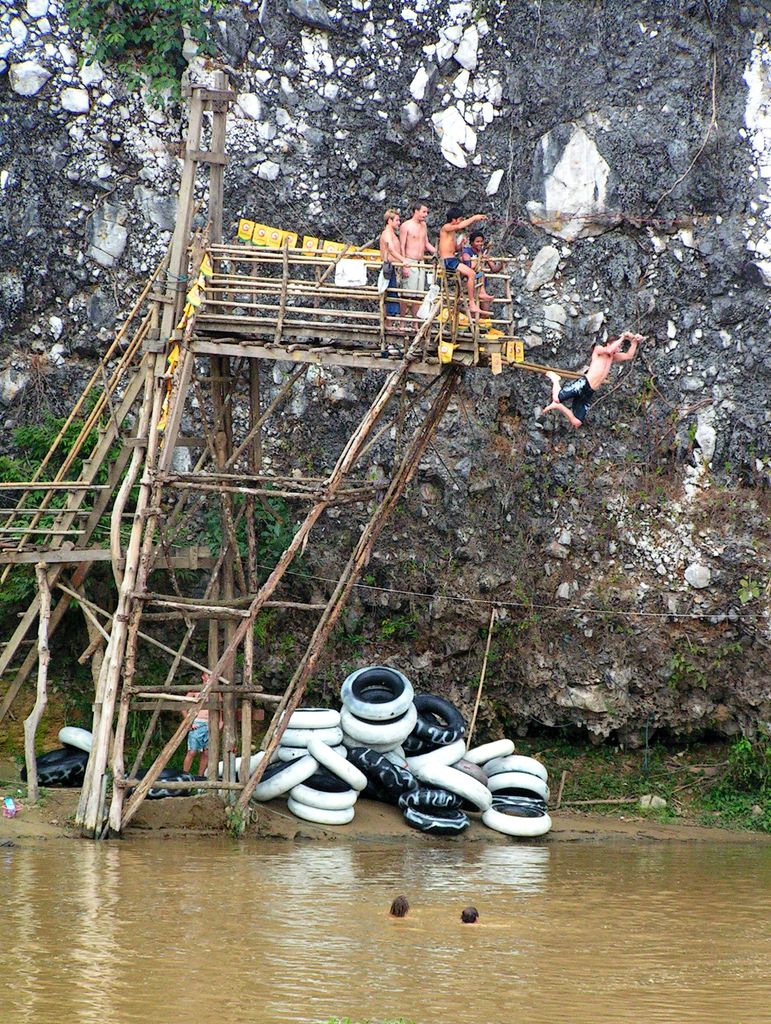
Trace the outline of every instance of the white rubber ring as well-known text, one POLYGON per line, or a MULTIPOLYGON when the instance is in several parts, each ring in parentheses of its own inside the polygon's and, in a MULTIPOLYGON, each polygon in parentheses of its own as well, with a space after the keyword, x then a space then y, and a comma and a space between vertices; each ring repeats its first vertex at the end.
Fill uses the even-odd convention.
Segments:
POLYGON ((407 766, 407 758, 402 746, 398 746, 390 750, 384 752, 385 757, 394 764, 405 769, 407 766))
MULTIPOLYGON (((256 767, 264 757, 264 751, 259 751, 250 757, 249 764, 249 776, 253 773, 256 767)), ((240 770, 242 759, 240 756, 235 759, 235 771, 237 779, 242 782, 247 781, 241 777, 240 770)), ((221 779, 223 775, 223 761, 218 762, 218 778, 221 779)))
POLYGON ((291 747, 306 748, 311 737, 315 737, 330 746, 339 745, 342 741, 342 730, 339 726, 331 728, 303 729, 287 728, 281 736, 281 745, 291 747))
POLYGON ((417 721, 417 710, 412 703, 402 719, 395 721, 385 721, 381 722, 363 721, 352 714, 348 707, 343 708, 341 714, 341 725, 346 735, 366 746, 377 744, 401 745, 412 732, 417 721))
MULTIPOLYGON (((397 670, 380 666, 370 666, 355 671, 346 678, 341 688, 341 701, 356 716, 371 721, 385 721, 398 717, 407 711, 414 698, 414 691, 411 683, 404 675, 397 670), (395 673, 399 677, 403 687, 402 692, 392 700, 384 703, 370 702, 353 696, 352 687, 362 673, 379 668, 395 673)), ((372 686, 385 688, 385 684, 373 681, 372 686)))
POLYGON ((299 708, 292 713, 289 721, 288 728, 297 729, 317 729, 338 727, 340 723, 340 712, 334 709, 314 708, 299 708))
POLYGON ((58 741, 64 745, 70 746, 81 750, 90 753, 92 745, 92 733, 85 729, 77 727, 63 727, 58 734, 58 741))
POLYGON ((330 810, 313 807, 299 802, 289 797, 287 803, 288 808, 296 817, 319 824, 330 825, 344 825, 353 820, 355 811, 353 806, 346 809, 338 810, 330 810))
POLYGON ((506 739, 502 739, 472 748, 465 754, 465 759, 471 761, 476 764, 482 764, 494 758, 510 755, 514 752, 515 747, 513 741, 506 739))
POLYGON ((329 792, 317 790, 305 784, 300 784, 292 789, 289 794, 292 799, 299 803, 320 809, 333 810, 342 810, 354 806, 358 797, 358 793, 352 789, 342 792, 329 792))
POLYGON ((492 794, 504 789, 521 789, 532 792, 543 799, 548 800, 549 788, 543 780, 534 775, 522 772, 505 772, 488 778, 488 787, 492 794))
POLYGON ((534 775, 546 782, 548 781, 548 772, 544 765, 536 759, 521 755, 516 755, 494 758, 484 764, 484 769, 489 777, 509 771, 522 772, 534 775))
MULTIPOLYGON (((280 745, 277 749, 276 753, 277 755, 276 759, 282 761, 293 761, 301 758, 308 753, 307 747, 292 747, 280 745)), ((329 749, 333 749, 343 757, 347 757, 347 750, 342 744, 329 749)))
POLYGON ((482 819, 483 824, 494 830, 507 835, 521 837, 531 837, 543 835, 550 831, 552 824, 549 814, 545 812, 540 817, 522 817, 506 814, 492 808, 482 814, 482 819))
POLYGON ((453 743, 436 749, 427 753, 407 758, 407 766, 418 778, 422 779, 421 771, 426 767, 437 765, 451 765, 465 756, 465 741, 461 738, 453 743))
POLYGON ((327 745, 315 739, 311 739, 308 748, 309 754, 335 775, 354 789, 360 792, 367 787, 367 778, 359 769, 327 745))
POLYGON ((388 743, 386 744, 378 744, 374 743, 364 744, 360 741, 344 733, 343 736, 343 743, 346 748, 359 747, 364 745, 373 750, 380 753, 388 753, 396 749, 400 749, 400 745, 388 743))
POLYGON ((286 768, 270 778, 257 784, 253 793, 254 799, 261 801, 268 801, 289 792, 292 788, 306 781, 318 768, 318 763, 313 757, 307 755, 295 761, 286 768))
POLYGON ((456 794, 476 806, 478 810, 485 811, 492 807, 492 793, 478 781, 450 766, 436 763, 424 767, 419 777, 422 781, 456 794))

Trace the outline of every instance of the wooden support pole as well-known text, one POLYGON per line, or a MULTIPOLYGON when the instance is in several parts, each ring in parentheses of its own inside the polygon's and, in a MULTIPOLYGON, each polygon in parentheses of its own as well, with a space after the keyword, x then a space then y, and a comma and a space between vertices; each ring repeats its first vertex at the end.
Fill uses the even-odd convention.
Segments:
POLYGON ((413 436, 398 470, 392 479, 384 498, 364 530, 340 578, 302 658, 273 717, 263 743, 266 754, 246 783, 238 801, 238 806, 244 815, 248 815, 249 800, 279 742, 293 712, 300 703, 308 680, 312 674, 328 637, 339 617, 350 593, 368 560, 374 543, 403 492, 415 472, 432 435, 442 418, 457 386, 460 370, 452 366, 444 376, 438 392, 423 422, 413 436))
MULTIPOLYGON (((391 373, 357 428, 345 446, 329 478, 325 498, 311 509, 266 581, 251 603, 248 617, 239 623, 230 642, 211 669, 211 678, 201 691, 207 699, 212 679, 218 676, 235 653, 237 646, 242 642, 247 631, 252 629, 254 621, 265 603, 273 593, 296 555, 303 547, 313 526, 329 504, 329 500, 340 486, 345 476, 356 461, 369 434, 408 373, 418 339, 397 369, 391 373)), ((153 764, 148 770, 143 781, 126 805, 121 820, 121 830, 128 824, 193 720, 194 710, 185 717, 190 719, 184 729, 180 727, 153 764)), ((211 730, 212 721, 210 717, 210 759, 214 758, 211 748, 211 730)))
POLYGON ((45 563, 38 563, 35 568, 40 601, 38 640, 38 671, 36 701, 30 714, 24 723, 24 740, 28 787, 28 799, 36 803, 39 798, 39 790, 35 748, 36 732, 47 703, 47 675, 50 655, 48 643, 48 628, 51 605, 51 596, 45 563))
POLYGON ((468 732, 467 742, 467 746, 470 747, 481 699, 488 661, 496 615, 496 610, 494 606, 490 612, 490 618, 488 628, 486 644, 478 688, 472 716, 468 732))

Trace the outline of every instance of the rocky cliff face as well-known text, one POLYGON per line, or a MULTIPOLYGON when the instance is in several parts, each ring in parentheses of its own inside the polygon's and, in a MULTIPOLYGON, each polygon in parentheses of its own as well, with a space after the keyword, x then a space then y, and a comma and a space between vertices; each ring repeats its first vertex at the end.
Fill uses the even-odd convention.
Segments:
MULTIPOLYGON (((494 249, 513 255, 517 326, 533 360, 580 367, 592 341, 629 326, 649 337, 636 360, 614 379, 578 434, 537 415, 549 392, 543 378, 472 371, 375 559, 346 623, 362 658, 391 656, 423 686, 441 687, 463 702, 479 671, 491 601, 498 607, 484 715, 522 730, 535 723, 581 726, 634 741, 644 727, 687 731, 755 729, 769 718, 768 376, 771 267, 771 49, 768 3, 713 0, 466 2, 343 0, 332 10, 313 0, 230 3, 212 15, 212 35, 239 97, 229 122, 225 225, 232 234, 239 216, 318 236, 364 242, 378 233, 384 207, 425 200, 435 230, 448 202, 487 212, 494 249)), ((157 110, 106 67, 80 64, 83 48, 54 0, 22 0, 0 16, 0 402, 5 431, 46 406, 60 412, 171 236, 183 125, 181 110, 157 110)), ((287 415, 315 464, 322 467, 358 416, 368 384, 334 370, 314 377, 287 415)), ((189 46, 190 76, 206 75, 208 66, 189 46)), ((393 459, 395 442, 385 439, 376 453, 384 464, 393 459)))

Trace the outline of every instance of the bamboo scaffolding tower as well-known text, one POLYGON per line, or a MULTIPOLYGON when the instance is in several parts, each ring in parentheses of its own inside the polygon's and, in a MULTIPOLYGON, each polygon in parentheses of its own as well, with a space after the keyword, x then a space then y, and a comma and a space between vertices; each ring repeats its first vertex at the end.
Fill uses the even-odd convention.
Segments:
MULTIPOLYGON (((324 654, 325 645, 384 525, 414 475, 467 367, 544 371, 552 368, 525 361, 523 342, 514 335, 509 266, 484 273, 493 308, 483 319, 470 317, 457 282, 427 260, 423 269, 439 284, 439 296, 415 317, 425 295, 397 288, 382 296, 375 285, 381 262, 364 245, 335 252, 291 248, 286 238, 276 249, 222 240, 227 110, 234 97, 223 72, 216 72, 214 85, 190 87, 188 123, 175 229, 169 251, 145 285, 33 479, 0 487, 0 573, 37 571, 38 588, 12 635, 0 647, 0 680, 11 677, 0 707, 1 721, 73 603, 77 603, 89 626, 81 663, 96 657, 91 750, 76 819, 84 837, 121 835, 179 748, 200 708, 210 711, 208 778, 198 788, 218 794, 248 820, 254 788, 324 654), (379 389, 326 472, 310 473, 300 454, 278 456, 274 439, 285 431, 281 418, 311 366, 378 373, 379 389), (262 683, 256 625, 263 612, 302 618, 308 639, 283 692, 268 692, 262 683), (310 597, 297 582, 296 561, 317 542, 317 525, 331 512, 359 523, 350 552, 342 552, 337 580, 310 597), (367 459, 388 431, 396 436, 398 454, 389 476, 374 483, 366 475, 367 459), (273 713, 260 745, 268 754, 252 774, 235 772, 236 755, 247 765, 252 752, 255 714, 273 713), (84 586, 94 565, 109 562, 114 592, 108 604, 87 595, 84 586), (259 552, 259 522, 276 523, 285 530, 284 548, 264 564, 259 552), (425 381, 420 403, 412 403, 415 427, 405 428, 406 383, 419 374, 425 381), (207 227, 193 233, 194 195, 208 185, 207 227), (46 641, 31 644, 29 635, 40 614, 40 594, 56 595, 39 628, 46 641), (140 678, 149 653, 165 664, 163 682, 140 678), (127 741, 131 712, 140 715, 144 728, 136 748, 127 741), (176 713, 175 725, 165 742, 157 735, 163 714, 176 713), (386 302, 398 304, 399 313, 386 316, 386 302), (354 263, 358 284, 345 283, 354 263), (63 444, 77 424, 75 445, 63 444)), ((191 785, 162 781, 170 791, 191 785)))

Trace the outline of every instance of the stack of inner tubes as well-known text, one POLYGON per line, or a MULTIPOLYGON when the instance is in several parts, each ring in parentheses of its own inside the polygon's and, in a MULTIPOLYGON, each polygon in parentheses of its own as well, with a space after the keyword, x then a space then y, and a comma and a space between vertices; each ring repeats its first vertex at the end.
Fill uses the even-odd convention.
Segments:
POLYGON ((480 764, 488 777, 488 786, 493 796, 491 808, 482 815, 482 821, 487 827, 508 835, 522 837, 532 837, 546 834, 551 828, 552 822, 547 810, 547 803, 549 798, 548 775, 546 768, 535 758, 513 754, 514 745, 510 741, 502 740, 479 747, 467 754, 468 758, 480 764))
POLYGON ((354 818, 354 807, 360 791, 366 787, 366 780, 354 766, 348 762, 346 749, 341 743, 340 713, 332 709, 300 708, 292 714, 278 749, 279 763, 268 767, 256 791, 257 799, 271 799, 276 795, 287 795, 287 805, 290 812, 300 819, 323 825, 345 825, 354 818))
POLYGON ((340 725, 340 713, 334 709, 314 708, 301 708, 294 711, 282 736, 276 755, 279 760, 287 762, 307 756, 308 743, 313 736, 326 744, 337 749, 338 753, 344 756, 345 750, 342 744, 343 734, 340 725))
MULTIPOLYGON (((45 787, 75 788, 82 786, 92 741, 92 736, 89 731, 75 727, 64 727, 59 731, 58 738, 63 746, 43 754, 36 758, 38 785, 45 787)), ((21 781, 27 781, 26 766, 21 769, 21 781)))
POLYGON ((374 666, 356 671, 347 677, 341 688, 341 699, 343 706, 340 717, 344 743, 347 748, 364 747, 383 753, 398 751, 402 744, 412 733, 417 720, 417 711, 413 702, 414 692, 410 681, 401 673, 391 668, 374 666))

